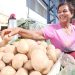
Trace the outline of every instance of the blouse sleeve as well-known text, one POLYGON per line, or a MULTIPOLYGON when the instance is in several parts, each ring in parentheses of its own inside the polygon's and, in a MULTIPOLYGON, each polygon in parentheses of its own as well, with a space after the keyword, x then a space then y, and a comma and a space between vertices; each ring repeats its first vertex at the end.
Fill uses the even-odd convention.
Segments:
POLYGON ((47 26, 42 29, 41 30, 45 38, 45 39, 49 39, 54 37, 54 25, 51 24, 47 26))

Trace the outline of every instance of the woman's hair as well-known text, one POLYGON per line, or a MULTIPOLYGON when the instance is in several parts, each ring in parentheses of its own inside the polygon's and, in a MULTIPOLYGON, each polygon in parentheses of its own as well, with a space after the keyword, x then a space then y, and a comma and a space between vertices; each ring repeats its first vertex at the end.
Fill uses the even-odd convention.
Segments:
POLYGON ((58 13, 59 8, 64 5, 67 5, 72 15, 73 14, 74 14, 75 11, 73 10, 75 10, 73 6, 69 1, 68 3, 66 2, 62 3, 61 2, 58 6, 57 11, 58 13))

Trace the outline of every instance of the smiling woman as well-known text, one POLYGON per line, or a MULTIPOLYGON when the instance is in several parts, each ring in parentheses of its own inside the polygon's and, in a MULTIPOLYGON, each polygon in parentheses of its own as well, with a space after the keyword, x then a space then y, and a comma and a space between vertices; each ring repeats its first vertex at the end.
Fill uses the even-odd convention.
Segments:
POLYGON ((75 59, 75 26, 70 23, 71 19, 72 18, 74 13, 74 9, 72 5, 69 3, 62 3, 60 4, 59 5, 57 11, 58 11, 58 15, 59 23, 55 24, 51 24, 46 27, 41 29, 42 30, 36 31, 35 30, 33 31, 21 28, 17 28, 13 29, 12 30, 8 29, 2 31, 2 36, 3 38, 6 34, 7 32, 9 37, 10 37, 16 34, 18 34, 25 38, 37 39, 35 40, 39 39, 43 39, 41 40, 45 39, 46 41, 48 38, 55 47, 56 48, 62 49, 61 50, 62 52, 67 53, 69 54, 73 52, 74 54, 72 55, 75 59))

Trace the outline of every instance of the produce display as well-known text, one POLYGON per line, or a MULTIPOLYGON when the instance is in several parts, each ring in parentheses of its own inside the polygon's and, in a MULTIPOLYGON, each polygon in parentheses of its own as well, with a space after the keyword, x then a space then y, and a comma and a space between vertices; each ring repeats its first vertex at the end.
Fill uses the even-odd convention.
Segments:
POLYGON ((29 39, 21 39, 17 41, 16 41, 11 44, 8 44, 3 47, 0 48, 0 75, 47 75, 51 69, 58 59, 61 53, 61 50, 60 49, 56 49, 52 44, 48 44, 44 41, 37 41, 29 39))

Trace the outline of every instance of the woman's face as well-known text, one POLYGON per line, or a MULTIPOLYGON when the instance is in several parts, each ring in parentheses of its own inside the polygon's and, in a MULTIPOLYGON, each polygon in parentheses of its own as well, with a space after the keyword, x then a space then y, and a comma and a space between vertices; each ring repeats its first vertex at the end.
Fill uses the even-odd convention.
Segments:
POLYGON ((65 23, 70 22, 71 18, 72 18, 73 14, 72 15, 67 5, 62 5, 64 6, 59 7, 58 12, 58 16, 60 23, 65 23))

